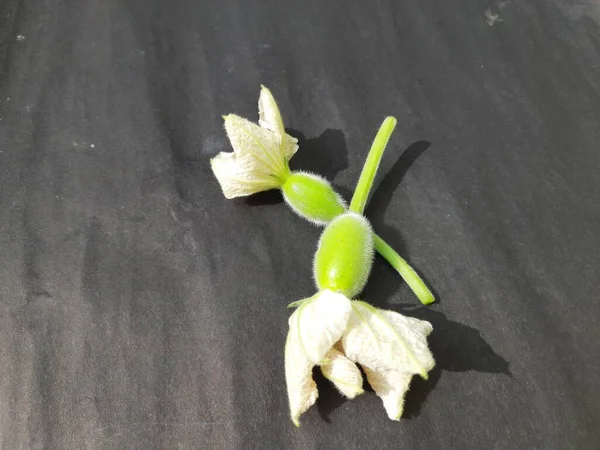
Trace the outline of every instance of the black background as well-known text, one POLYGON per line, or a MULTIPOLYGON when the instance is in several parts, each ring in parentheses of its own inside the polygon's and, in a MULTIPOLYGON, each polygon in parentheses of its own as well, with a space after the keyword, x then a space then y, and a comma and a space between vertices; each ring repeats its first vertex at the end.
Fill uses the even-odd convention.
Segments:
POLYGON ((600 252, 600 7, 595 1, 309 1, 5 0, 0 3, 0 448, 5 449, 436 449, 591 449, 600 447, 599 283, 600 252), (429 381, 415 380, 407 399, 405 419, 389 422, 379 398, 371 392, 347 402, 320 378, 321 397, 296 430, 289 419, 283 372, 283 350, 290 302, 312 295, 311 262, 320 230, 295 216, 274 192, 228 202, 210 171, 209 158, 229 148, 220 115, 233 112, 255 120, 260 82, 272 88, 290 132, 301 139, 291 167, 322 172, 347 197, 353 189, 372 139, 385 115, 397 116, 398 126, 384 158, 367 214, 376 230, 416 266, 440 299, 432 307, 422 307, 393 270, 378 258, 363 298, 373 304, 431 321, 435 329, 429 340, 438 363, 429 381))

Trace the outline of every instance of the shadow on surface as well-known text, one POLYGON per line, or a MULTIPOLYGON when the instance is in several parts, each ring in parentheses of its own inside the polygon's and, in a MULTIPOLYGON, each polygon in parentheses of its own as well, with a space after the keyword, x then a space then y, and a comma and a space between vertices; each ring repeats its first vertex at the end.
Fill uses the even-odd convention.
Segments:
MULTIPOLYGON (((346 402, 350 400, 343 396, 334 386, 331 382, 324 377, 319 369, 315 368, 313 372, 313 377, 317 385, 319 393, 319 397, 316 404, 320 417, 327 423, 331 423, 330 414, 336 409, 346 402)), ((361 366, 357 365, 362 375, 363 383, 363 390, 369 395, 374 394, 374 391, 366 380, 366 376, 361 366)))
POLYGON ((313 378, 317 384, 318 392, 318 398, 316 404, 320 417, 327 423, 331 423, 330 414, 347 401, 350 401, 342 395, 334 386, 330 381, 325 378, 318 367, 313 368, 313 378))
POLYGON ((414 377, 407 395, 403 417, 408 418, 417 417, 430 392, 434 389, 441 376, 442 371, 459 372, 475 371, 485 373, 510 375, 509 362, 495 352, 492 348, 483 338, 478 329, 447 319, 445 315, 428 307, 422 306, 403 310, 406 315, 430 322, 433 326, 433 332, 428 338, 430 348, 436 360, 436 366, 427 380, 418 377, 414 377))
POLYGON ((398 159, 391 168, 385 175, 379 185, 374 188, 372 196, 366 209, 366 215, 370 217, 372 213, 381 218, 385 213, 393 195, 402 181, 409 169, 416 161, 432 144, 428 141, 421 140, 413 143, 400 155, 398 159))
POLYGON ((281 191, 278 189, 272 189, 272 190, 261 192, 251 195, 244 200, 247 205, 251 206, 274 205, 278 204, 283 202, 283 197, 281 191))
POLYGON ((307 139, 301 132, 294 129, 287 129, 288 134, 298 139, 299 149, 291 160, 290 164, 292 169, 312 172, 322 176, 331 182, 336 176, 340 172, 348 167, 348 154, 345 137, 341 130, 331 129, 327 129, 319 137, 307 139))
MULTIPOLYGON (((393 195, 410 168, 425 151, 431 146, 430 142, 422 140, 413 143, 403 152, 374 191, 366 209, 365 214, 369 219, 376 233, 381 237, 403 257, 419 275, 432 292, 438 304, 440 300, 438 294, 420 270, 411 263, 406 245, 402 238, 399 230, 394 226, 390 226, 383 223, 384 217, 393 195)), ((365 298, 384 299, 385 302, 396 292, 403 281, 397 272, 381 257, 377 257, 374 264, 372 275, 364 291, 365 298)))

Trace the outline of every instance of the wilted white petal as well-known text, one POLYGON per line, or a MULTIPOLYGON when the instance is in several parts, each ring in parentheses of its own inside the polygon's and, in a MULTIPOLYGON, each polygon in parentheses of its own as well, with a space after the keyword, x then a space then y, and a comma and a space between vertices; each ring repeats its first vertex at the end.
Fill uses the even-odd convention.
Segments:
POLYGON ((226 133, 234 150, 234 153, 221 153, 211 160, 211 165, 226 197, 230 198, 249 195, 258 192, 275 188, 280 188, 290 174, 288 161, 298 149, 297 140, 285 133, 283 122, 277 105, 270 91, 263 86, 261 92, 259 100, 259 120, 260 126, 234 114, 224 116, 226 133))
POLYGON ((298 140, 288 134, 285 134, 283 140, 282 148, 283 152, 287 159, 289 161, 294 154, 295 154, 298 149, 298 140))
POLYGON ((332 291, 324 290, 300 305, 289 319, 290 332, 293 342, 302 347, 309 360, 315 365, 320 363, 326 354, 341 337, 346 327, 352 309, 350 300, 343 295, 332 291))
POLYGON ((258 103, 259 111, 259 125, 272 131, 278 133, 282 136, 285 134, 284 126, 278 106, 270 90, 264 86, 261 86, 261 90, 258 103))
POLYGON ((215 157, 211 159, 211 167, 222 189, 224 196, 229 199, 242 196, 247 196, 255 193, 277 188, 279 187, 279 182, 272 177, 258 177, 253 173, 249 171, 242 165, 240 165, 234 153, 229 153, 221 152, 215 157))
POLYGON ((390 369, 418 374, 427 379, 427 373, 435 365, 433 357, 427 345, 426 337, 431 333, 432 327, 428 322, 404 316, 395 312, 378 309, 362 301, 352 301, 352 313, 349 320, 347 329, 343 336, 342 341, 346 356, 352 360, 373 370, 384 369, 390 369))
POLYGON ((318 393, 316 385, 312 377, 312 369, 313 365, 303 351, 302 347, 292 342, 291 333, 288 333, 285 349, 285 370, 288 398, 292 420, 295 425, 299 427, 299 417, 309 408, 313 405, 318 397, 318 393))
POLYGON ((277 104, 270 90, 264 86, 261 86, 261 91, 258 104, 259 108, 259 125, 279 135, 281 139, 281 153, 289 160, 295 153, 298 150, 297 139, 287 134, 286 134, 283 121, 277 104))
POLYGON ((238 162, 246 171, 251 172, 256 176, 281 176, 285 171, 285 164, 283 155, 281 154, 278 135, 267 129, 261 127, 256 124, 236 115, 231 114, 224 117, 226 131, 235 153, 238 162))
POLYGON ((363 366, 368 382, 378 396, 382 399, 385 409, 389 418, 393 420, 399 420, 403 412, 405 395, 408 390, 413 374, 405 372, 400 372, 392 370, 377 372, 363 366))
POLYGON ((329 291, 323 291, 302 303, 292 315, 289 320, 290 327, 286 343, 285 354, 285 370, 292 421, 298 426, 300 415, 314 403, 318 395, 311 373, 312 367, 322 362, 329 351, 340 338, 346 327, 351 310, 351 303, 345 296, 329 291))
POLYGON ((221 152, 215 157, 211 159, 211 167, 220 184, 226 198, 231 198, 250 195, 259 192, 280 187, 284 176, 288 171, 285 162, 285 156, 281 154, 279 139, 276 134, 240 117, 228 114, 225 118, 225 129, 234 149, 233 153, 221 152))
POLYGON ((364 392, 362 387, 363 381, 360 371, 357 366, 334 347, 325 356, 325 362, 321 364, 321 371, 326 379, 331 381, 344 396, 351 399, 364 392))
POLYGON ((424 379, 428 377, 427 373, 434 367, 435 362, 427 344, 427 336, 432 332, 432 326, 428 322, 403 316, 391 311, 380 310, 364 302, 353 301, 347 329, 342 338, 342 342, 346 356, 353 361, 358 363, 365 369, 369 382, 374 382, 373 388, 382 399, 390 417, 397 418, 402 411, 403 399, 413 374, 420 374, 424 379))

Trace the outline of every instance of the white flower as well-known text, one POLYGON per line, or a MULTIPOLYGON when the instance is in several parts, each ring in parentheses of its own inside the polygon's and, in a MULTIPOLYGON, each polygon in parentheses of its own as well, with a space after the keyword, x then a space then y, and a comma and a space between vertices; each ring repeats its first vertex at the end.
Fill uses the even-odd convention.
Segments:
POLYGON ((389 418, 398 421, 403 411, 404 397, 413 374, 418 374, 425 378, 435 363, 425 339, 433 329, 428 322, 406 317, 391 311, 380 310, 362 301, 352 301, 341 294, 330 291, 322 291, 316 295, 302 302, 290 318, 285 351, 285 369, 292 422, 299 427, 299 416, 317 401, 318 394, 316 385, 312 377, 312 367, 319 365, 323 374, 349 399, 363 393, 361 373, 355 363, 362 365, 369 382, 378 396, 382 399, 389 418))
POLYGON ((245 196, 262 191, 281 187, 290 173, 288 161, 298 149, 297 140, 286 133, 278 107, 271 93, 266 87, 262 86, 258 104, 259 108, 259 125, 233 114, 224 116, 225 129, 234 150, 234 153, 222 152, 211 159, 211 167, 220 184, 226 198, 245 196))

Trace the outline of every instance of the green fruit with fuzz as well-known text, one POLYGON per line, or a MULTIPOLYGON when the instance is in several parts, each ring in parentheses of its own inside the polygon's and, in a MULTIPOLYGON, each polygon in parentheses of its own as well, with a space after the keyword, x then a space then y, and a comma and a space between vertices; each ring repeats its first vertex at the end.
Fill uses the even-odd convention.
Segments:
POLYGON ((287 178, 281 189, 286 203, 300 216, 314 223, 321 225, 329 222, 336 217, 345 212, 346 205, 342 198, 335 192, 329 182, 320 176, 304 172, 293 172, 287 178))
POLYGON ((329 290, 342 293, 351 299, 361 292, 366 283, 372 267, 374 251, 374 240, 371 226, 365 217, 355 213, 349 212, 338 216, 326 227, 320 238, 314 262, 314 277, 319 290, 329 290))

